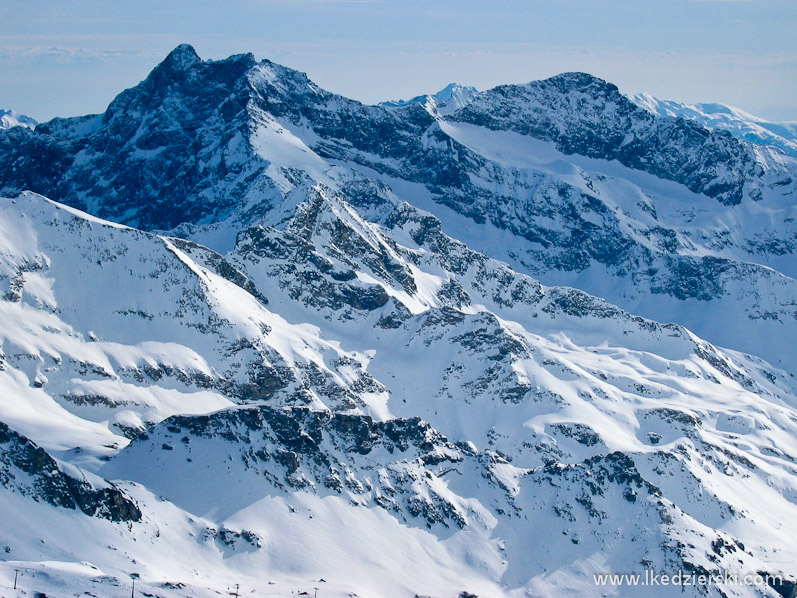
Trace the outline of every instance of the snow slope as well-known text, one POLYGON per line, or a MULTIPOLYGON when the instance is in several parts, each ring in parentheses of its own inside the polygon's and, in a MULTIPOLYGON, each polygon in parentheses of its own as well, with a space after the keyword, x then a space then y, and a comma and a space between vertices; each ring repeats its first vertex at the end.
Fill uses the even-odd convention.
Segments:
MULTIPOLYGON (((140 575, 140 588, 167 596, 202 595, 229 587, 231 577, 253 591, 272 580, 276 595, 323 582, 329 595, 510 595, 522 593, 601 595, 590 576, 602 571, 676 568, 781 572, 794 557, 779 538, 793 533, 795 399, 793 380, 759 360, 720 351, 681 328, 642 320, 573 289, 545 288, 443 235, 435 218, 397 202, 388 228, 358 219, 354 208, 320 188, 309 194, 280 229, 258 226, 240 237, 234 265, 198 246, 107 223, 31 194, 3 202, 2 223, 10 241, 2 251, 8 289, 4 297, 3 385, 7 392, 0 420, 54 457, 59 469, 99 490, 110 486, 141 515, 119 521, 49 503, 35 483, 27 491, 13 468, 3 485, 2 545, 8 546, 6 566, 38 574, 29 587, 56 593, 91 584, 107 596, 125 595, 130 573, 140 575), (252 366, 265 361, 282 373, 285 390, 252 366), (109 538, 90 546, 67 540, 67 531, 79 537, 109 538), (280 255, 300 241, 313 250, 280 255), (41 522, 23 532, 17 521, 41 522), (340 341, 322 340, 319 327, 340 341), (189 558, 169 559, 166 548, 189 558)), ((752 587, 737 587, 729 595, 755 595, 752 587)))
POLYGON ((99 220, 29 193, 14 200, 3 200, 2 245, 3 324, 0 330, 3 352, 4 397, 0 419, 50 451, 68 451, 78 431, 82 438, 79 460, 100 457, 126 444, 128 437, 174 414, 207 413, 236 403, 270 398, 271 402, 306 405, 354 401, 368 412, 363 387, 372 387, 375 400, 385 391, 362 370, 362 356, 345 352, 320 338, 316 330, 290 324, 264 307, 268 300, 219 255, 177 239, 162 238, 99 220), (344 372, 334 371, 337 363, 345 363, 344 372), (351 392, 350 384, 358 384, 358 393, 351 392), (18 404, 31 405, 20 411, 18 404))

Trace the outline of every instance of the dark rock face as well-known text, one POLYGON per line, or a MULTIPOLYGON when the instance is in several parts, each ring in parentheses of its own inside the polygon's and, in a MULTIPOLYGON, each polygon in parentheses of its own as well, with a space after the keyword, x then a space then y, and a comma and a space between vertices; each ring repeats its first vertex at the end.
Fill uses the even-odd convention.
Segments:
MULTIPOLYGON (((576 491, 574 501, 583 507, 592 518, 608 518, 596 505, 607 493, 610 488, 620 489, 624 500, 634 504, 639 496, 661 496, 660 490, 642 477, 637 470, 633 459, 624 453, 615 452, 604 456, 596 456, 576 465, 566 465, 559 463, 551 463, 533 473, 531 480, 536 484, 547 484, 555 486, 570 484, 576 491)), ((567 516, 572 517, 570 510, 574 505, 568 505, 567 516)), ((563 512, 554 510, 559 517, 566 517, 563 512)))
POLYGON ((508 130, 555 143, 558 149, 565 153, 618 161, 627 166, 684 184, 691 190, 713 197, 726 204, 738 204, 743 200, 745 183, 754 181, 761 174, 752 155, 745 145, 726 132, 708 130, 693 122, 682 119, 661 119, 640 108, 620 93, 616 86, 584 73, 568 73, 524 85, 501 86, 482 94, 449 118, 498 130, 508 130))
POLYGON ((133 522, 141 520, 141 513, 136 504, 112 484, 100 489, 94 488, 87 480, 75 478, 61 471, 57 463, 48 453, 31 441, 0 422, 0 484, 10 490, 57 507, 72 509, 78 508, 87 515, 115 521, 133 522))
POLYGON ((205 416, 175 416, 164 421, 146 435, 137 438, 109 464, 115 473, 125 472, 145 455, 155 459, 155 467, 169 469, 181 488, 192 488, 192 471, 216 465, 230 470, 230 462, 236 463, 237 472, 231 478, 230 485, 241 484, 240 491, 245 492, 253 487, 265 487, 270 492, 295 491, 348 496, 353 504, 379 506, 405 521, 417 520, 426 527, 465 527, 467 508, 436 491, 434 481, 444 471, 474 455, 470 449, 456 446, 419 417, 375 421, 370 416, 343 414, 299 408, 278 409, 259 406, 226 410, 205 416), (191 457, 199 454, 205 455, 202 459, 191 457))
POLYGON ((257 170, 245 148, 248 123, 246 116, 246 73, 255 63, 251 56, 243 55, 219 62, 202 62, 189 46, 179 46, 141 84, 120 94, 103 115, 71 119, 56 119, 44 124, 26 137, 19 128, 0 138, 0 152, 6 165, 1 186, 5 195, 31 190, 106 218, 146 229, 170 229, 181 223, 221 217, 230 212, 242 190, 234 190, 239 177, 247 177, 246 168, 257 170))
POLYGON ((440 445, 459 452, 441 434, 419 418, 374 421, 370 416, 342 414, 325 411, 315 411, 305 408, 278 409, 262 406, 249 408, 224 411, 204 416, 176 416, 168 419, 162 425, 169 434, 182 434, 189 433, 200 438, 225 437, 230 440, 239 440, 254 432, 264 438, 273 439, 276 446, 293 453, 311 458, 318 463, 326 463, 321 445, 326 441, 345 453, 366 455, 381 447, 389 453, 396 451, 403 453, 410 451, 412 457, 423 456, 440 445))

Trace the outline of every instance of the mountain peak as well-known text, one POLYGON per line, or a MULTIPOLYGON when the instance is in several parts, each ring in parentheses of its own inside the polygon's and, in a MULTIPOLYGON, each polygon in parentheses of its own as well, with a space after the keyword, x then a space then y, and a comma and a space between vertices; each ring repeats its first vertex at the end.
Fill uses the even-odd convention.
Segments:
POLYGON ((234 55, 219 61, 201 59, 190 44, 181 44, 169 53, 140 84, 119 94, 110 105, 103 118, 107 121, 119 114, 144 113, 150 110, 157 110, 167 97, 173 99, 172 114, 176 105, 182 106, 183 117, 191 121, 201 120, 208 111, 216 108, 244 85, 244 75, 256 64, 253 54, 234 55))
POLYGON ((445 101, 451 98, 456 93, 468 92, 475 93, 478 91, 475 87, 469 86, 465 86, 455 82, 452 82, 435 94, 433 94, 437 99, 445 101))
POLYGON ((203 61, 202 60, 191 45, 183 43, 179 45, 169 53, 160 66, 165 66, 169 68, 183 70, 203 61))
POLYGON ((8 110, 0 109, 0 129, 5 129, 17 126, 26 127, 32 129, 38 124, 38 121, 26 115, 18 113, 13 110, 8 110))
MULTIPOLYGON (((169 53, 150 73, 142 83, 144 85, 150 85, 157 88, 167 88, 178 82, 183 81, 190 77, 190 73, 202 67, 205 63, 198 55, 193 47, 188 44, 181 44, 169 53)), ((124 96, 128 90, 119 95, 124 96)))
POLYGON ((568 92, 587 89, 597 89, 606 92, 616 92, 619 96, 619 90, 615 85, 588 73, 582 72, 566 72, 554 76, 541 82, 550 84, 554 86, 559 90, 563 92, 568 92))
POLYGON ((451 82, 453 83, 450 83, 437 93, 438 96, 442 94, 449 93, 458 88, 462 88, 463 86, 455 82, 451 82))
POLYGON ((469 103, 474 96, 479 93, 475 87, 469 86, 464 86, 455 82, 452 82, 436 93, 416 96, 408 100, 399 100, 382 102, 380 105, 386 107, 401 107, 413 104, 418 104, 426 106, 428 110, 442 114, 449 114, 459 109, 469 103))

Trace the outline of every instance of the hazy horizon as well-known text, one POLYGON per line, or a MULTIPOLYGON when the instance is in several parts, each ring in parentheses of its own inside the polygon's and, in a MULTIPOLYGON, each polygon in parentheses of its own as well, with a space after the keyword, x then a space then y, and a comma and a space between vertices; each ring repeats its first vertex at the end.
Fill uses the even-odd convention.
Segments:
POLYGON ((452 82, 484 89, 507 83, 523 83, 568 71, 585 71, 616 84, 624 94, 648 92, 659 98, 689 103, 714 102, 732 105, 770 120, 797 120, 797 48, 792 35, 797 23, 797 3, 787 0, 668 0, 656 3, 630 3, 619 0, 564 0, 554 3, 535 0, 508 0, 496 6, 474 1, 376 0, 238 0, 222 5, 204 0, 164 3, 142 0, 132 9, 114 0, 85 0, 53 5, 42 0, 0 2, 0 108, 12 109, 44 121, 56 116, 71 116, 101 112, 120 91, 135 85, 179 43, 191 43, 203 59, 219 59, 245 51, 304 72, 322 88, 369 104, 435 92, 452 82))

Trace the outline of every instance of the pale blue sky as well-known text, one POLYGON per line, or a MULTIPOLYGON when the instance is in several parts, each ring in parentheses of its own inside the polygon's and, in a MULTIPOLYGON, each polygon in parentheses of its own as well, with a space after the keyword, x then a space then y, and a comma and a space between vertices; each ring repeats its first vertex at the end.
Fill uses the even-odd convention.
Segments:
POLYGON ((118 92, 139 82, 177 43, 192 43, 203 58, 220 58, 245 51, 303 71, 324 88, 369 103, 433 92, 454 81, 483 89, 504 83, 521 83, 567 71, 586 71, 611 81, 628 93, 648 91, 661 98, 690 102, 724 102, 773 120, 797 120, 797 0, 437 0, 122 0, 0 0, 0 108, 12 108, 41 120, 102 111, 118 92))

